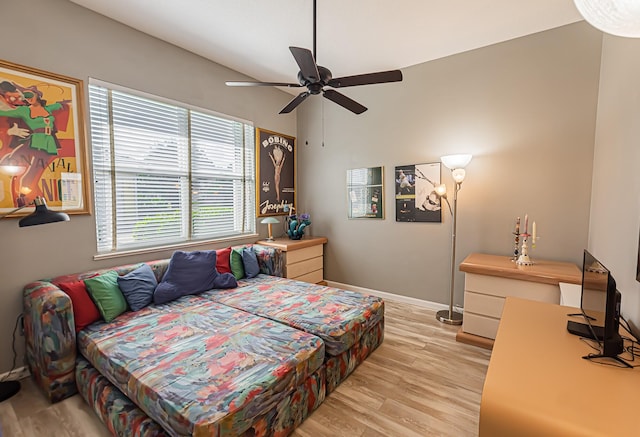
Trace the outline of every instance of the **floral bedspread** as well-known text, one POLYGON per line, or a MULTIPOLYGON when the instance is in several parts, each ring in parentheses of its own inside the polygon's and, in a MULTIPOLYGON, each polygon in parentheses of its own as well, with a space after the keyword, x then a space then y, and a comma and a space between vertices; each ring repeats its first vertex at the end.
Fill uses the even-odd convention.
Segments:
POLYGON ((78 349, 97 369, 147 414, 173 435, 219 435, 221 428, 233 427, 233 434, 241 434, 251 426, 253 420, 271 409, 322 365, 325 353, 323 343, 318 337, 282 324, 241 311, 198 296, 186 296, 166 305, 150 306, 136 313, 126 313, 110 323, 96 323, 78 333, 78 349))
POLYGON ((238 288, 223 290, 211 290, 201 295, 218 302, 267 318, 284 323, 290 326, 318 336, 325 341, 325 350, 328 355, 335 356, 349 349, 361 338, 363 334, 384 318, 384 303, 381 298, 350 291, 261 274, 256 277, 239 281, 238 288))

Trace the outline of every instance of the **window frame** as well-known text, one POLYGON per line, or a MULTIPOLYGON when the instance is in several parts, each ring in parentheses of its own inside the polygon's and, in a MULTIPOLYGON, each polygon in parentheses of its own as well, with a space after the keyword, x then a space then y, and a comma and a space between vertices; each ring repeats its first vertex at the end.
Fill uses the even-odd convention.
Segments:
MULTIPOLYGON (((256 129, 253 122, 182 102, 125 87, 89 77, 87 97, 90 121, 88 132, 91 139, 91 152, 92 174, 94 181, 92 187, 95 217, 94 222, 96 226, 96 245, 97 253, 93 259, 101 259, 138 254, 197 247, 214 243, 229 243, 257 238, 257 230, 255 204, 256 191, 255 146, 255 137, 256 129), (188 205, 188 212, 183 212, 181 222, 188 229, 182 241, 172 241, 166 244, 153 244, 137 247, 117 247, 116 213, 116 188, 112 186, 110 195, 111 205, 111 219, 107 225, 111 230, 111 249, 99 251, 100 226, 97 201, 103 197, 96 194, 96 172, 93 121, 94 109, 91 105, 91 88, 95 86, 108 89, 107 109, 109 125, 108 146, 110 155, 114 153, 113 111, 110 92, 124 93, 162 104, 171 105, 187 112, 187 129, 188 135, 186 139, 188 160, 187 178, 188 194, 186 201, 188 205), (195 180, 192 158, 192 150, 191 119, 192 113, 221 119, 242 124, 239 128, 242 133, 242 140, 241 179, 228 178, 232 181, 240 180, 243 199, 241 218, 243 231, 226 236, 193 238, 194 215, 193 206, 195 200, 193 189, 195 180)), ((118 171, 113 155, 109 169, 112 185, 118 171)), ((216 177, 214 172, 212 178, 216 177)))

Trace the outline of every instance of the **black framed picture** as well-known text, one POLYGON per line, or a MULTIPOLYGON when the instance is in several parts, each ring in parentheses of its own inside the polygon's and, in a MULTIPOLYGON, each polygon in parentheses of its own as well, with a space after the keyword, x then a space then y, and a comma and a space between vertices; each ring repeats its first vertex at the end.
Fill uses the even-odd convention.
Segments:
POLYGON ((439 162, 432 163, 396 166, 395 173, 396 222, 442 222, 441 202, 434 189, 441 183, 441 166, 439 162))
POLYGON ((637 269, 637 274, 636 278, 640 283, 640 235, 639 238, 638 250, 637 269))
POLYGON ((296 206, 296 160, 295 137, 257 128, 256 133, 256 159, 257 175, 256 196, 258 217, 287 214, 288 208, 296 206))

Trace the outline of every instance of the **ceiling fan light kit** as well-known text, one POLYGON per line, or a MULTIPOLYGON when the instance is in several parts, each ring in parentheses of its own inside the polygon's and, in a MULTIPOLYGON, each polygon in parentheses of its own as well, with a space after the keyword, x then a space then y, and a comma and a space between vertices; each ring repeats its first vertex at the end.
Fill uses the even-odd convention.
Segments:
POLYGON ((316 0, 312 3, 314 8, 313 41, 314 52, 312 53, 309 49, 291 46, 289 48, 300 70, 297 75, 298 83, 256 82, 242 82, 230 81, 226 82, 226 86, 276 86, 293 88, 298 87, 306 87, 307 89, 294 98, 281 110, 280 114, 288 113, 292 111, 311 95, 322 94, 326 98, 356 114, 364 113, 368 109, 359 103, 334 89, 325 89, 325 87, 336 88, 385 83, 402 81, 402 72, 398 70, 384 71, 337 78, 333 78, 331 72, 328 68, 317 65, 315 53, 316 41, 316 0))

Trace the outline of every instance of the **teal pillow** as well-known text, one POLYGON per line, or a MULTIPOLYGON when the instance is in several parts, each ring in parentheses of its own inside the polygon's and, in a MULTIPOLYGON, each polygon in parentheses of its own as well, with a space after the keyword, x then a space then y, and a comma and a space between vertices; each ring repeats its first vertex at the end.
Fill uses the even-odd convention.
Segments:
POLYGON ((243 247, 238 248, 232 248, 230 259, 230 265, 231 271, 233 275, 237 280, 241 279, 245 277, 244 265, 243 264, 242 255, 243 247))
POLYGON ((98 309, 103 318, 106 322, 110 322, 118 316, 127 310, 127 303, 118 285, 118 274, 114 271, 109 271, 101 275, 84 280, 88 292, 98 309))

